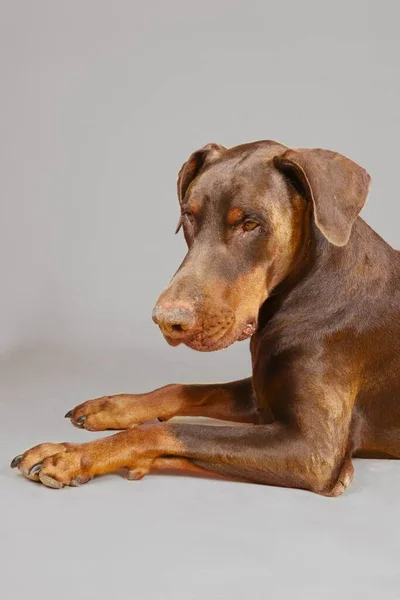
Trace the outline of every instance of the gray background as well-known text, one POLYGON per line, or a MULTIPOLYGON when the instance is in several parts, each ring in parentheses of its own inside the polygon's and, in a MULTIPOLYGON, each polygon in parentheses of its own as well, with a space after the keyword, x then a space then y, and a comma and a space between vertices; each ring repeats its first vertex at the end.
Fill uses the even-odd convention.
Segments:
POLYGON ((398 1, 209 1, 38 0, 0 1, 1 86, 0 107, 1 188, 0 205, 0 452, 2 585, 8 599, 105 597, 151 599, 332 598, 400 599, 399 522, 400 469, 396 462, 356 461, 356 481, 343 497, 330 501, 305 492, 192 478, 153 475, 135 484, 110 475, 81 488, 55 492, 26 481, 7 467, 12 456, 40 441, 82 441, 100 436, 74 430, 61 418, 67 409, 89 397, 124 391, 144 391, 171 381, 232 380, 250 374, 247 342, 215 354, 198 354, 185 348, 169 349, 150 319, 153 303, 185 254, 183 238, 172 236, 179 214, 174 189, 178 170, 191 151, 212 140, 228 146, 258 139, 274 139, 293 146, 326 147, 345 153, 370 171, 374 184, 363 216, 390 243, 399 248, 398 150, 400 91, 398 1))

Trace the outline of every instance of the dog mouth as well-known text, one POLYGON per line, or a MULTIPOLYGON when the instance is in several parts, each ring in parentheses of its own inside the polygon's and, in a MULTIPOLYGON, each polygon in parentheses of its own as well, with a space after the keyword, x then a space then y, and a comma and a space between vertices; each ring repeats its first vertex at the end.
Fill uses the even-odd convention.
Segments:
POLYGON ((255 319, 251 319, 238 331, 233 324, 225 329, 216 331, 214 330, 210 331, 204 328, 199 331, 191 337, 184 339, 178 339, 164 334, 164 336, 168 344, 174 347, 183 344, 192 349, 197 351, 206 352, 216 351, 224 349, 230 346, 237 341, 243 341, 250 338, 255 332, 257 328, 257 323, 255 319))
POLYGON ((246 324, 241 333, 237 339, 237 341, 243 341, 251 337, 255 332, 257 328, 257 324, 255 320, 252 320, 246 324))

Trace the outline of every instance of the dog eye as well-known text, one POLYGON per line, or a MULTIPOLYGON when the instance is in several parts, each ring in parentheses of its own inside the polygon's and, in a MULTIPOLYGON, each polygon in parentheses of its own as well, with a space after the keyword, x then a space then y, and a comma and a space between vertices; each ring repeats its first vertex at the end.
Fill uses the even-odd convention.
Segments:
POLYGON ((252 231, 259 227, 259 223, 257 221, 248 219, 250 220, 243 221, 245 222, 242 225, 242 229, 247 232, 248 231, 252 231))

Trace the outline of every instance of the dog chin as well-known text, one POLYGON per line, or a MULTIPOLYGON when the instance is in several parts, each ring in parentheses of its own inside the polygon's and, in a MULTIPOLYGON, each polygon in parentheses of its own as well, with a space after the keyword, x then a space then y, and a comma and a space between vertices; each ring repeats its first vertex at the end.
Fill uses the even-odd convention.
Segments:
POLYGON ((211 337, 206 337, 201 335, 194 336, 194 337, 183 342, 180 340, 164 336, 168 344, 174 347, 182 343, 184 343, 187 347, 200 352, 210 352, 222 350, 232 345, 237 341, 243 341, 250 338, 255 333, 257 326, 255 322, 251 322, 246 324, 243 329, 235 332, 229 331, 221 337, 214 339, 211 337))

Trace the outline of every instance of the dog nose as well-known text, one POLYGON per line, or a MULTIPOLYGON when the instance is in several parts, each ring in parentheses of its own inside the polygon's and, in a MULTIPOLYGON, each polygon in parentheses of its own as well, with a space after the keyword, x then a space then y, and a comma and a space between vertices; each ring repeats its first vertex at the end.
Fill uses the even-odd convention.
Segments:
POLYGON ((193 308, 178 306, 165 307, 161 305, 156 305, 153 311, 152 318, 155 323, 159 326, 163 334, 174 339, 182 339, 188 336, 194 328, 195 324, 195 316, 193 308))

